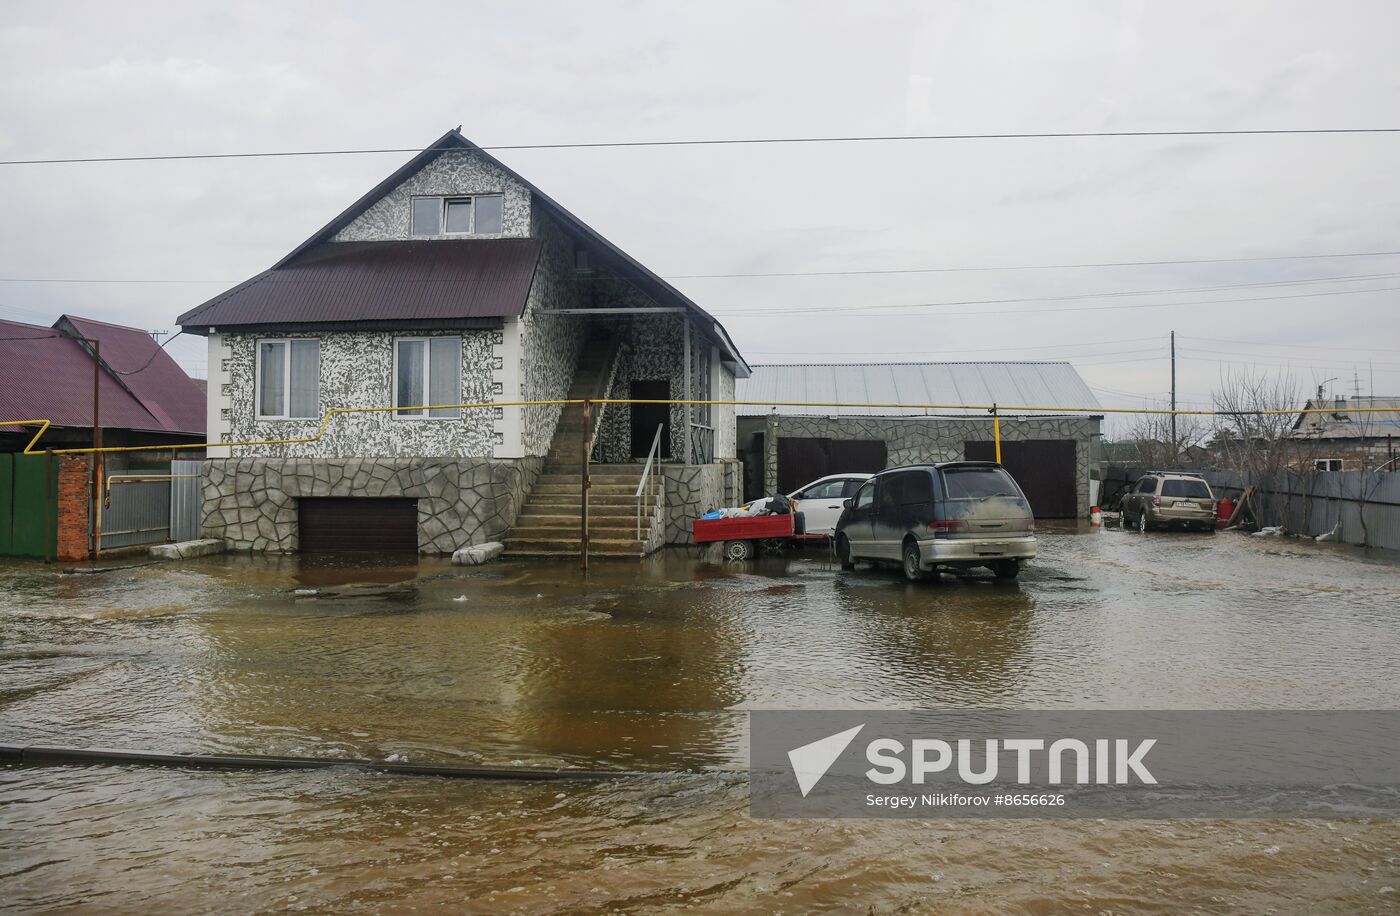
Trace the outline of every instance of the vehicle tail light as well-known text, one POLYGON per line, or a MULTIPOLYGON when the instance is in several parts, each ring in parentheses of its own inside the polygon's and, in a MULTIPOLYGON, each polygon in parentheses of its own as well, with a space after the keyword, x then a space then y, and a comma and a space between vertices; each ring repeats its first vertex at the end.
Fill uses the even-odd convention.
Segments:
POLYGON ((929 523, 929 528, 936 533, 941 532, 946 532, 965 527, 965 521, 958 519, 936 519, 929 523))
POLYGON ((1154 507, 1161 507, 1161 500, 1159 496, 1153 496, 1152 503, 1154 507))

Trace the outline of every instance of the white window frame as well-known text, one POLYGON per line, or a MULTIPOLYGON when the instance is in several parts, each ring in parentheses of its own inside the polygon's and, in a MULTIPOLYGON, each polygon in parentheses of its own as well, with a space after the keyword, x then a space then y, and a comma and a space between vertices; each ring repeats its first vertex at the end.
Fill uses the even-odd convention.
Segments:
POLYGON ((1314 470, 1322 472, 1343 472, 1345 465, 1344 459, 1338 458, 1316 458, 1314 461, 1314 470))
POLYGON ((399 405, 399 343, 404 342, 424 342, 424 353, 422 385, 426 400, 431 400, 430 390, 432 350, 430 341, 438 339, 449 338, 457 341, 457 373, 460 399, 462 363, 462 335, 431 335, 423 336, 393 337, 392 376, 392 417, 397 420, 418 421, 451 421, 460 420, 463 415, 463 408, 456 408, 456 414, 448 416, 432 416, 426 409, 418 414, 405 414, 399 405))
POLYGON ((410 199, 409 228, 410 238, 441 238, 474 237, 480 234, 476 231, 477 199, 492 197, 501 199, 502 219, 502 231, 486 235, 500 235, 504 233, 505 219, 504 192, 486 192, 477 194, 437 195, 418 195, 410 199), (438 231, 432 235, 414 235, 412 223, 413 209, 417 200, 433 200, 438 202, 438 231), (468 232, 448 232, 446 228, 446 212, 448 201, 471 201, 471 225, 468 232))
POLYGON ((315 337, 285 337, 283 338, 259 338, 255 340, 254 394, 255 419, 281 421, 319 419, 320 389, 320 339, 315 337), (318 412, 314 415, 303 417, 290 415, 290 404, 292 399, 291 384, 291 344, 293 340, 309 340, 315 342, 317 364, 315 400, 318 412), (262 349, 265 344, 282 343, 286 347, 283 369, 283 391, 284 397, 283 412, 279 414, 262 414, 262 349))

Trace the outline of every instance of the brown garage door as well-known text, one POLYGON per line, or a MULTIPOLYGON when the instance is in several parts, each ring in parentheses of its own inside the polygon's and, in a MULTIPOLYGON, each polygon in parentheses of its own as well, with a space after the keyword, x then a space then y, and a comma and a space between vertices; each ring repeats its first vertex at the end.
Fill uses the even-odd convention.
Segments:
POLYGON ((853 473, 875 473, 885 469, 887 460, 886 442, 878 440, 836 440, 825 438, 780 437, 777 442, 777 475, 779 492, 787 494, 814 480, 830 474, 853 473))
MULTIPOLYGON (((1002 464, 1015 479, 1025 493, 1035 515, 1039 518, 1074 518, 1077 514, 1077 492, 1075 476, 1075 440, 1009 441, 1002 442, 1002 464)), ((967 460, 995 461, 995 443, 988 441, 967 441, 964 453, 967 460)))
POLYGON ((298 501, 299 544, 301 553, 408 554, 417 553, 417 500, 409 498, 303 498, 298 501))

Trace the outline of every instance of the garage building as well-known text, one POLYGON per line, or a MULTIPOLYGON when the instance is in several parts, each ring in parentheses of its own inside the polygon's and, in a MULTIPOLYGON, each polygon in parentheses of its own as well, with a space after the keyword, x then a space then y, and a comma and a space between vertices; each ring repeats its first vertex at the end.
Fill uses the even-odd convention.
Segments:
POLYGON ((810 364, 753 366, 750 378, 737 381, 736 400, 755 403, 737 407, 737 446, 745 471, 745 498, 792 491, 827 474, 880 471, 888 467, 956 460, 993 460, 993 422, 988 411, 914 407, 790 406, 794 403, 905 405, 1007 405, 1009 412, 1001 412, 1002 462, 1022 486, 1038 518, 1082 518, 1089 513, 1091 468, 1096 466, 1102 415, 1095 413, 1015 413, 1015 407, 1071 407, 1099 411, 1100 406, 1076 370, 1068 362, 954 362, 946 363, 810 364))

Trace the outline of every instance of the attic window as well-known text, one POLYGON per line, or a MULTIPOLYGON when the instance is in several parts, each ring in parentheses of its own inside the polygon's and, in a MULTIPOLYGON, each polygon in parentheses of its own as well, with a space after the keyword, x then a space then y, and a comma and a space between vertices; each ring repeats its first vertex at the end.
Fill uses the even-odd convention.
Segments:
POLYGON ((460 197, 421 197, 412 199, 411 234, 415 237, 429 237, 445 235, 483 235, 498 234, 503 231, 503 195, 476 195, 460 197))

